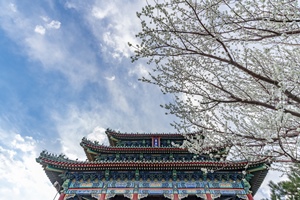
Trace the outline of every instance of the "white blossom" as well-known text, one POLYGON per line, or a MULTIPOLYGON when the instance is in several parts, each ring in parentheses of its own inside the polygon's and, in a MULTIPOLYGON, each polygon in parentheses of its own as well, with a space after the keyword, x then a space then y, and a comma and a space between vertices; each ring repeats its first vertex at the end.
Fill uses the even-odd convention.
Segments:
POLYGON ((223 154, 219 151, 230 152, 227 160, 241 160, 253 161, 265 159, 277 162, 299 162, 300 104, 300 15, 298 1, 274 1, 251 0, 233 1, 229 0, 185 1, 174 0, 170 1, 160 1, 149 3, 137 16, 141 19, 142 31, 136 35, 141 40, 140 44, 134 46, 136 55, 132 57, 133 62, 144 57, 153 68, 150 79, 142 78, 146 82, 158 85, 165 94, 169 93, 174 95, 174 101, 164 106, 170 114, 177 116, 180 120, 172 125, 182 133, 196 133, 193 135, 185 134, 186 140, 180 147, 189 149, 193 153, 208 154, 212 159, 223 154))

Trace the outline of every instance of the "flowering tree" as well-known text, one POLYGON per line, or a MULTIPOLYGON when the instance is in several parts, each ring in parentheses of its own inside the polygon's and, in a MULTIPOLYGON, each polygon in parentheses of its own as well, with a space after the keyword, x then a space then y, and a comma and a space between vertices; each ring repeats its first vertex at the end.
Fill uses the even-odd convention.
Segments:
POLYGON ((164 106, 170 114, 174 114, 182 120, 173 124, 179 131, 198 133, 194 135, 187 135, 186 140, 182 146, 194 153, 209 153, 223 147, 231 147, 232 158, 246 159, 250 162, 259 159, 270 159, 276 162, 299 162, 300 106, 300 8, 297 1, 289 0, 244 0, 240 1, 230 0, 168 0, 156 1, 144 7, 137 15, 141 20, 142 30, 137 35, 141 42, 135 46, 135 55, 132 57, 133 61, 144 58, 155 67, 149 77, 142 78, 143 81, 158 85, 164 93, 170 93, 174 95, 174 101, 164 106))

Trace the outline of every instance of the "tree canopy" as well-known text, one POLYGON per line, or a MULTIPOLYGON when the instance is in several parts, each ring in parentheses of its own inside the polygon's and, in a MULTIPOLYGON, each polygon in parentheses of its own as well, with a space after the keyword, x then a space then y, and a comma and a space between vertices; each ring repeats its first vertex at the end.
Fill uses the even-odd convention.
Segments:
POLYGON ((291 173, 287 175, 288 180, 275 183, 272 181, 270 181, 269 186, 271 190, 271 200, 280 200, 284 199, 289 200, 300 200, 300 165, 298 164, 291 167, 291 173))
POLYGON ((164 105, 168 112, 179 117, 180 121, 173 124, 179 131, 198 133, 192 136, 187 134, 186 140, 182 146, 194 153, 209 153, 223 147, 231 147, 232 158, 246 159, 250 162, 259 159, 266 159, 278 162, 299 162, 300 102, 300 12, 298 1, 288 0, 185 0, 157 1, 147 4, 137 16, 141 21, 142 30, 136 35, 140 40, 140 44, 134 45, 135 51, 133 61, 144 59, 152 66, 153 70, 148 77, 142 77, 143 81, 158 85, 164 93, 174 94, 174 101, 164 105))

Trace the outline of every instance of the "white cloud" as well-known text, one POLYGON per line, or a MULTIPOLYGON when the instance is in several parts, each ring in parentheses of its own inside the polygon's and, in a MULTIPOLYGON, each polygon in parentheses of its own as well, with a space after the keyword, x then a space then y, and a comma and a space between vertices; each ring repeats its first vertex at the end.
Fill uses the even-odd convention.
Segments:
POLYGON ((82 148, 79 144, 83 136, 93 140, 97 140, 101 143, 107 139, 104 132, 107 127, 115 130, 119 130, 123 132, 164 132, 172 132, 169 123, 171 122, 172 118, 165 116, 164 111, 159 107, 158 102, 163 100, 159 90, 151 88, 138 86, 138 89, 133 89, 123 80, 116 79, 113 81, 107 81, 105 87, 109 89, 103 93, 94 94, 91 98, 77 104, 73 103, 68 105, 63 105, 55 111, 52 111, 52 119, 57 127, 55 127, 59 135, 57 136, 61 144, 61 149, 58 149, 56 153, 63 153, 72 159, 78 158, 82 160, 87 159, 82 148), (101 101, 104 97, 108 99, 108 100, 101 101))
POLYGON ((106 133, 105 134, 106 129, 102 127, 97 126, 97 127, 93 129, 92 133, 88 134, 87 137, 90 140, 94 141, 98 141, 100 144, 109 145, 108 139, 106 133))
POLYGON ((148 77, 149 75, 149 69, 146 69, 148 68, 144 65, 140 63, 138 63, 138 64, 134 66, 134 67, 130 69, 128 73, 130 76, 134 76, 134 75, 140 78, 143 77, 148 77))
MULTIPOLYGON (((97 73, 99 73, 98 68, 96 61, 95 53, 84 44, 79 42, 74 44, 74 40, 76 37, 76 31, 69 30, 67 31, 74 32, 73 34, 67 33, 68 37, 64 38, 66 33, 59 33, 53 38, 41 37, 29 36, 24 39, 24 44, 26 47, 26 52, 31 59, 34 60, 40 61, 45 70, 53 70, 58 71, 65 75, 74 88, 81 88, 87 81, 95 82, 102 81, 98 79, 97 73), (77 45, 81 46, 77 48, 73 48, 77 45)), ((57 28, 59 26, 54 24, 50 26, 57 28)))
POLYGON ((111 102, 115 107, 117 109, 121 112, 126 113, 129 115, 132 115, 134 107, 138 105, 133 105, 129 103, 130 98, 129 94, 130 92, 128 87, 126 87, 122 86, 122 80, 118 80, 120 79, 113 81, 111 81, 107 82, 108 91, 110 92, 110 96, 111 102))
MULTIPOLYGON (((44 12, 38 13, 32 13, 29 15, 23 11, 13 12, 10 6, 8 6, 3 3, 2 12, 0 14, 0 26, 6 33, 20 48, 21 53, 25 54, 31 60, 35 62, 34 67, 43 67, 45 69, 51 71, 57 71, 63 74, 69 81, 72 86, 77 89, 81 89, 87 82, 99 82, 99 65, 96 61, 96 52, 90 48, 89 44, 85 42, 86 38, 82 36, 77 26, 71 23, 62 28, 60 20, 51 20, 44 12), (32 34, 33 31, 39 34, 32 34), (40 37, 41 34, 44 37, 40 37)), ((36 10, 44 10, 40 9, 36 8, 36 10)), ((0 8, 2 5, 0 1, 0 8)), ((40 70, 39 68, 35 70, 40 70)))
POLYGON ((105 77, 106 80, 111 81, 115 80, 115 76, 110 76, 112 77, 105 77))
POLYGON ((0 141, 0 194, 2 199, 49 199, 53 198, 56 193, 56 191, 49 181, 45 173, 40 165, 36 163, 35 159, 38 155, 37 150, 37 142, 30 137, 24 137, 17 133, 13 133, 10 131, 0 129, 1 135, 7 137, 3 145, 0 141), (40 189, 35 190, 33 190, 37 187, 40 189))
POLYGON ((45 34, 46 30, 43 26, 39 25, 37 25, 34 30, 35 32, 40 34, 43 35, 45 34))
POLYGON ((15 4, 11 3, 10 2, 9 7, 11 10, 11 11, 16 12, 17 12, 17 8, 15 4))
POLYGON ((48 22, 50 20, 48 16, 41 16, 41 18, 44 22, 48 22))
POLYGON ((128 46, 128 42, 135 44, 136 42, 135 34, 140 28, 140 23, 134 12, 138 10, 147 3, 143 1, 131 1, 121 5, 119 1, 109 1, 105 2, 101 1, 96 1, 91 9, 86 9, 79 7, 76 8, 81 12, 84 13, 88 22, 89 26, 95 37, 99 40, 100 48, 105 48, 105 51, 102 51, 104 56, 109 57, 113 57, 116 61, 120 61, 124 58, 128 59, 133 51, 133 49, 128 46), (128 13, 128 10, 133 11, 128 13))
MULTIPOLYGON (((45 27, 41 25, 36 25, 34 30, 37 34, 38 33, 42 35, 45 35, 46 31, 47 28, 47 30, 52 29, 59 29, 61 25, 61 22, 53 20, 49 23, 45 24, 45 27)), ((48 20, 48 18, 44 17, 42 17, 43 20, 47 22, 48 20)))
POLYGON ((96 7, 98 6, 93 7, 92 12, 92 14, 95 18, 102 19, 116 12, 117 10, 114 6, 113 4, 106 4, 106 6, 100 7, 96 7))
POLYGON ((62 151, 67 156, 72 159, 76 159, 78 158, 82 160, 87 159, 82 148, 79 144, 80 144, 82 138, 88 136, 94 139, 98 138, 100 143, 103 138, 102 136, 96 137, 98 133, 102 134, 101 131, 105 128, 101 128, 98 123, 101 123, 101 114, 100 116, 96 107, 94 111, 82 110, 74 105, 70 105, 65 109, 63 113, 56 112, 52 114, 52 117, 56 123, 56 127, 59 134, 59 138, 61 143, 62 151))
POLYGON ((22 137, 20 134, 15 134, 11 142, 12 148, 17 149, 23 152, 30 152, 34 151, 35 146, 35 142, 33 138, 29 136, 22 137))
POLYGON ((53 20, 45 26, 49 29, 59 29, 61 25, 61 22, 54 20, 53 20))

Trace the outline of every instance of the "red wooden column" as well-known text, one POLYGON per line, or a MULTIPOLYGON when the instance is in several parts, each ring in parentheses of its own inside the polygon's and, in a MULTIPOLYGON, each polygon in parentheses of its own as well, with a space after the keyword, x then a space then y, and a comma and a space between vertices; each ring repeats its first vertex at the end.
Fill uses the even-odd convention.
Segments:
POLYGON ((249 193, 247 194, 248 200, 254 200, 254 199, 251 193, 249 193))
POLYGON ((178 193, 174 193, 173 196, 174 194, 173 199, 174 200, 179 200, 178 193))
POLYGON ((102 193, 100 196, 99 200, 105 200, 106 193, 102 193))
POLYGON ((206 193, 206 199, 208 200, 212 200, 211 194, 210 193, 206 193))
POLYGON ((134 193, 133 196, 132 200, 138 200, 138 193, 134 193))
POLYGON ((65 194, 63 193, 61 193, 59 199, 57 200, 64 200, 65 194))

